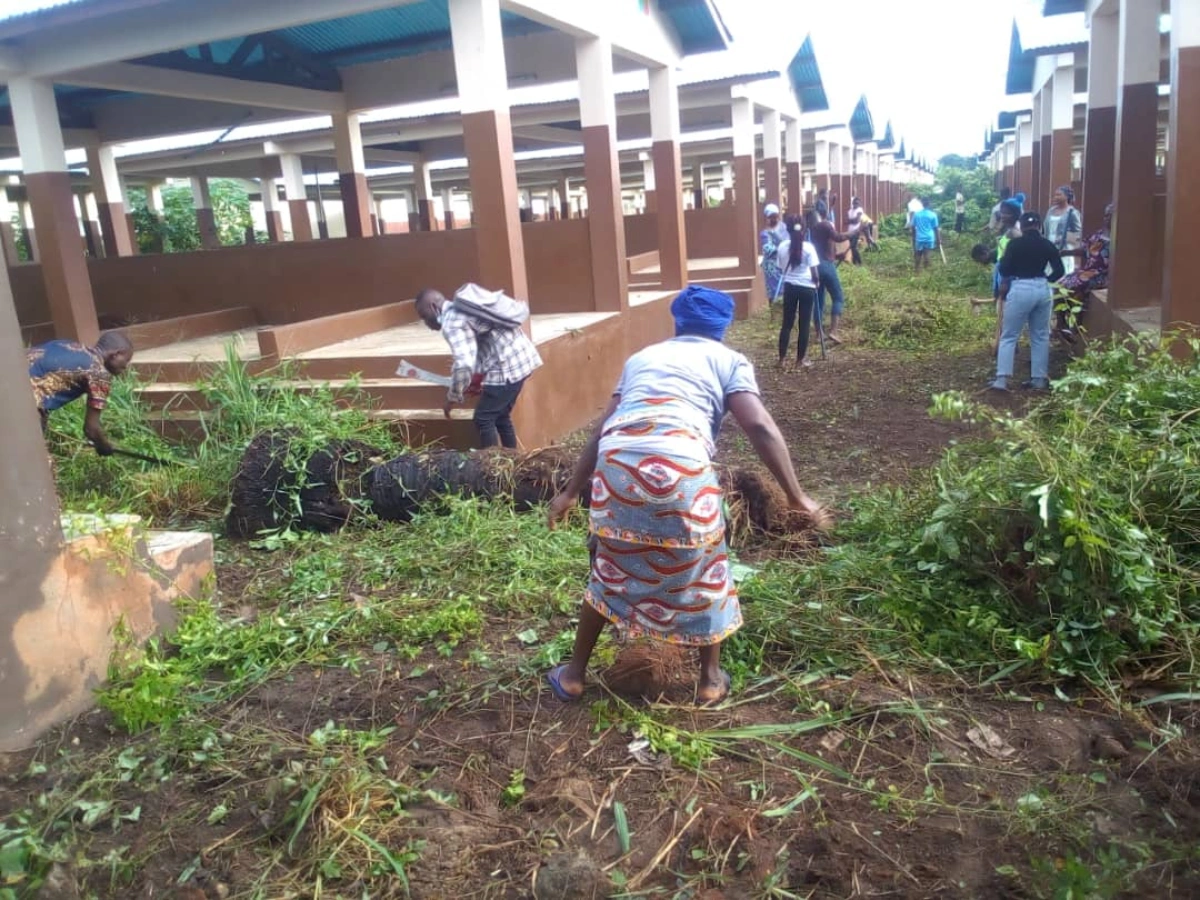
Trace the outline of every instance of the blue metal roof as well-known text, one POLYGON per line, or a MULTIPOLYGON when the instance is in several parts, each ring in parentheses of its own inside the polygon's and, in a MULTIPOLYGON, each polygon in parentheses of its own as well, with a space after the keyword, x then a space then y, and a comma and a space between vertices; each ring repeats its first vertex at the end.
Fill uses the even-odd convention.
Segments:
POLYGON ((731 37, 718 10, 712 0, 660 0, 659 9, 669 20, 680 41, 685 55, 716 51, 727 49, 731 37))
POLYGON ((875 140, 875 129, 865 94, 860 97, 853 111, 849 123, 849 128, 851 136, 855 143, 866 143, 875 140))
POLYGON ((1087 7, 1086 0, 1044 0, 1043 7, 1043 16, 1050 16, 1082 12, 1085 12, 1087 7))
POLYGON ((879 149, 884 150, 889 150, 895 148, 895 142, 892 123, 889 120, 886 125, 884 134, 878 142, 879 149))
POLYGON ((828 111, 829 105, 810 34, 787 66, 787 73, 793 88, 800 99, 801 109, 806 112, 828 111))
POLYGON ((1016 20, 1014 18, 1010 40, 1010 49, 1006 83, 1006 93, 1010 95, 1030 93, 1033 88, 1035 62, 1033 57, 1028 56, 1024 53, 1016 20))

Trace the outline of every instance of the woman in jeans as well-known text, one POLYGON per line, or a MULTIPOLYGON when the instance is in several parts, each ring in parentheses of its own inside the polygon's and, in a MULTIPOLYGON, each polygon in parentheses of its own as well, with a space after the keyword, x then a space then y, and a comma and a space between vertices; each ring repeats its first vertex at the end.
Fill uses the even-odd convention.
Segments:
POLYGON ((819 261, 815 246, 805 239, 804 223, 798 218, 789 217, 788 226, 792 237, 778 247, 778 267, 782 272, 784 296, 783 303, 783 319, 779 336, 779 363, 782 368, 786 363, 793 325, 799 324, 799 337, 797 351, 797 365, 804 367, 812 366, 807 357, 807 350, 819 282, 818 267, 819 261))
POLYGON ((1020 218, 1021 235, 1010 241, 998 266, 1002 282, 1000 298, 1001 331, 998 344, 996 377, 990 388, 1001 391, 1008 391, 1008 381, 1013 375, 1015 349, 1022 330, 1028 327, 1031 347, 1031 380, 1021 386, 1044 391, 1049 385, 1049 323, 1053 303, 1050 283, 1063 278, 1064 268, 1060 254, 1055 245, 1041 234, 1041 218, 1036 212, 1026 212, 1020 218))

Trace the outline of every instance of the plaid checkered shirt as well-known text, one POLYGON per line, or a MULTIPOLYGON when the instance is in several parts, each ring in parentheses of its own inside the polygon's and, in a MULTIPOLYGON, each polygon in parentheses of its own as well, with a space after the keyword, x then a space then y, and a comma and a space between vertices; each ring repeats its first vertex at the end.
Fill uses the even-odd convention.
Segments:
POLYGON ((483 385, 502 385, 515 383, 529 377, 543 362, 533 343, 521 328, 502 329, 456 310, 450 301, 443 307, 441 331, 453 354, 453 369, 447 399, 455 404, 461 401, 474 373, 483 374, 483 385))

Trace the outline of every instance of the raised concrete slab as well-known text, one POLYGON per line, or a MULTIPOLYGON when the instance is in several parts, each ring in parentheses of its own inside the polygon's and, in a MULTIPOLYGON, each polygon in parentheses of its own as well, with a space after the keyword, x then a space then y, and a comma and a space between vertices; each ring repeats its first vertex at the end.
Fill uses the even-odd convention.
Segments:
POLYGON ((134 368, 141 364, 183 363, 201 362, 220 363, 226 359, 226 347, 232 342, 238 358, 244 361, 254 361, 261 358, 257 336, 257 328, 248 328, 239 331, 223 333, 201 337, 140 351, 135 348, 134 368))
POLYGON ((176 625, 176 601, 182 597, 205 598, 214 572, 212 535, 189 532, 160 532, 143 529, 138 517, 67 514, 63 518, 64 544, 41 579, 40 602, 24 603, 24 612, 14 621, 11 634, 12 656, 5 660, 0 697, 0 752, 27 748, 46 730, 92 707, 96 688, 103 684, 115 653, 136 652, 150 637, 170 631, 176 625))

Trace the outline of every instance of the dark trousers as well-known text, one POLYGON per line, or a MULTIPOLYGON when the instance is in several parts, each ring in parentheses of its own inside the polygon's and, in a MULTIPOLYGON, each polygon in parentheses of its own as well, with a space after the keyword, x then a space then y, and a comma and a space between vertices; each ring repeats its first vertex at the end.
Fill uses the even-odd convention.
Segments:
POLYGON ((779 357, 781 361, 787 357, 793 326, 798 325, 799 334, 797 354, 797 360, 803 360, 807 352, 816 297, 816 291, 812 288, 785 283, 783 295, 783 317, 779 337, 779 357))
POLYGON ((958 213, 956 217, 954 229, 956 233, 962 233, 964 229, 965 219, 965 213, 958 213))
POLYGON ((859 250, 860 232, 856 232, 851 235, 850 245, 852 257, 852 263, 855 265, 862 265, 862 258, 859 250))
POLYGON ((501 445, 505 448, 516 449, 518 445, 511 415, 525 382, 523 378, 521 381, 503 385, 484 385, 474 413, 474 422, 479 434, 481 448, 486 448, 501 445))

